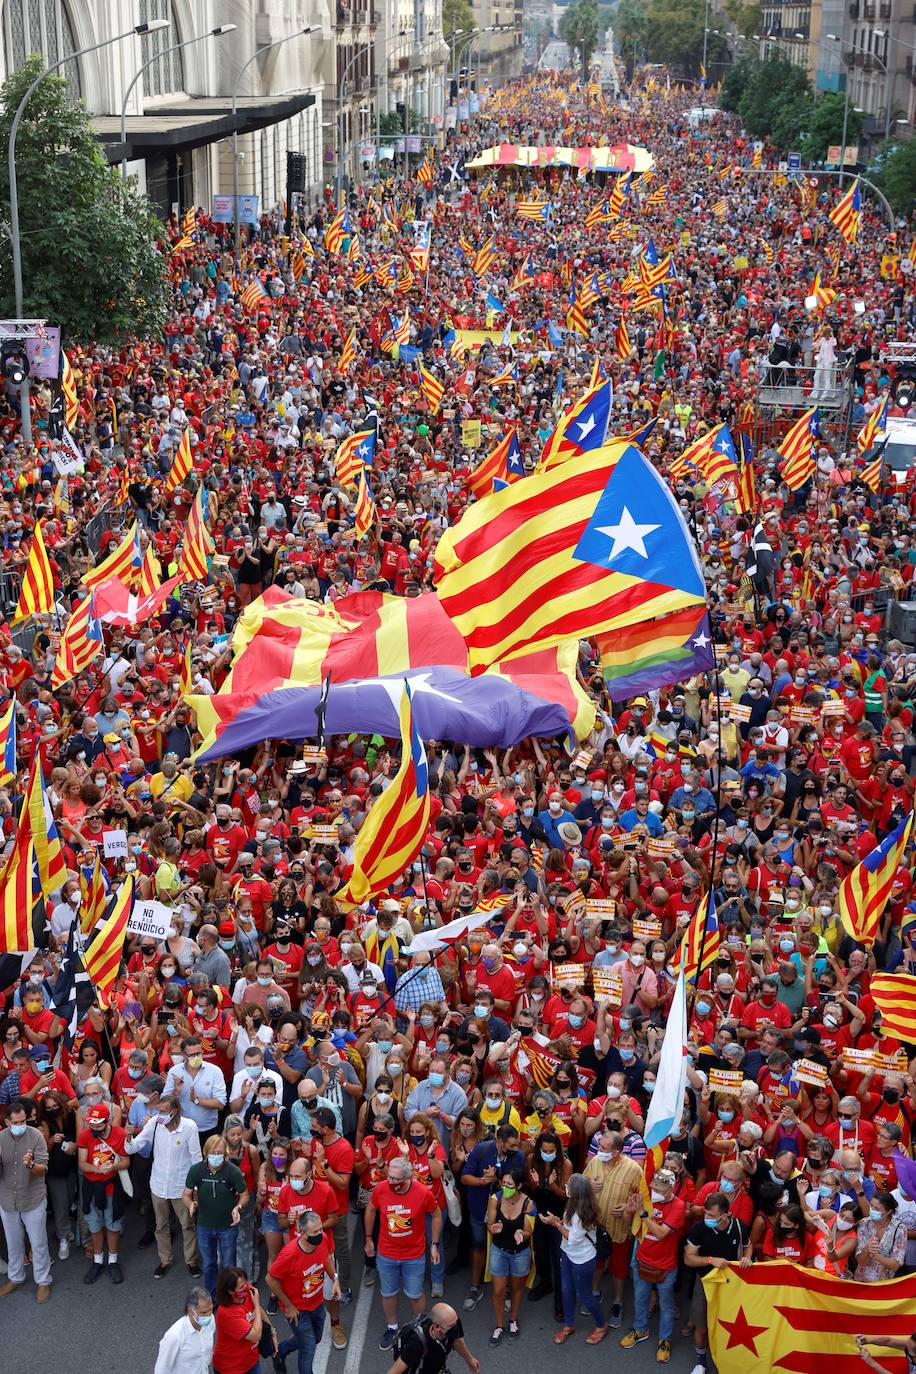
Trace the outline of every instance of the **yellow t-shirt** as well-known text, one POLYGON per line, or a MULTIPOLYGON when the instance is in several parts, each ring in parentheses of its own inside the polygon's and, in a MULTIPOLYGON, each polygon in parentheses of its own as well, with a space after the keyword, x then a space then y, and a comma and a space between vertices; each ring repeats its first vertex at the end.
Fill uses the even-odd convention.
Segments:
POLYGON ((166 778, 162 772, 158 772, 150 778, 150 791, 153 799, 158 800, 161 796, 167 801, 172 798, 181 801, 187 801, 193 793, 193 785, 190 779, 184 774, 178 773, 171 779, 166 778))
POLYGON ((499 1109, 495 1111, 488 1108, 484 1099, 479 1111, 479 1118, 484 1125, 495 1132, 496 1128, 503 1124, 509 1124, 521 1134, 522 1128, 520 1116, 514 1106, 510 1106, 508 1116, 505 1116, 505 1101, 501 1102, 499 1109))

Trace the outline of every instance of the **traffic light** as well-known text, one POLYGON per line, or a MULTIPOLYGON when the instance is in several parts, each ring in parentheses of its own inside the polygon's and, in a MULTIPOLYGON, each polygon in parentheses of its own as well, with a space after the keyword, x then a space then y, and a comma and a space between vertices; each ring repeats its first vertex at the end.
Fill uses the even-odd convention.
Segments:
POLYGON ((17 341, 11 341, 0 347, 0 368, 5 379, 15 386, 21 386, 22 382, 29 376, 30 370, 28 358, 24 345, 17 341))

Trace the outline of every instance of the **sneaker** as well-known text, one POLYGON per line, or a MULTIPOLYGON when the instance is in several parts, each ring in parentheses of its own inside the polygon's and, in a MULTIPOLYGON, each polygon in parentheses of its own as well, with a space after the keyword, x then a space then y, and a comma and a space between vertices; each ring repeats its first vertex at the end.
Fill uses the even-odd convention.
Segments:
POLYGON ((93 1260, 90 1264, 83 1281, 85 1285, 92 1285, 96 1283, 101 1276, 105 1266, 101 1264, 96 1264, 93 1260))
POLYGON ((619 1328, 622 1324, 623 1319, 622 1310, 622 1303, 616 1302, 611 1305, 610 1314, 608 1320, 608 1325, 613 1328, 619 1328))
POLYGON ((191 1277, 198 1280, 202 1275, 202 1269, 200 1265, 188 1265, 188 1272, 191 1277))
POLYGON ((670 1342, 666 1340, 661 1340, 658 1346, 656 1358, 658 1363, 666 1363, 670 1361, 671 1355, 671 1347, 670 1342))
POLYGON ((706 1364, 697 1362, 693 1368, 690 1374, 708 1374, 708 1370, 706 1364))
POLYGON ((369 1287, 374 1286, 377 1280, 377 1267, 366 1265, 363 1271, 362 1282, 364 1286, 369 1287))
POLYGON ((70 1243, 68 1239, 63 1239, 59 1241, 58 1252, 58 1260, 65 1260, 69 1258, 70 1252, 70 1243))
POLYGON ((441 1299, 444 1295, 444 1289, 442 1283, 432 1283, 431 1285, 430 1294, 433 1299, 441 1299))
POLYGON ((511 1320, 509 1324, 508 1335, 508 1339, 511 1341, 517 1340, 520 1335, 519 1325, 517 1320, 511 1320))
POLYGON ((496 1327, 492 1333, 488 1343, 490 1347, 497 1347, 502 1343, 504 1336, 504 1329, 501 1327, 496 1327))
POLYGON ((119 1285, 124 1282, 124 1276, 119 1264, 116 1260, 108 1263, 107 1267, 110 1279, 115 1285, 119 1285))
POLYGON ((341 1324, 332 1324, 331 1329, 332 1343, 335 1349, 341 1350, 347 1347, 348 1339, 341 1324))
POLYGON ((642 1342, 648 1339, 649 1333, 647 1329, 641 1331, 634 1328, 629 1331, 620 1341, 621 1347, 625 1349, 631 1349, 637 1344, 642 1342))
POLYGON ((483 1298, 482 1288, 473 1285, 469 1290, 468 1294, 463 1303, 463 1310, 468 1311, 473 1311, 479 1305, 483 1298))
POLYGON ((160 1263, 154 1271, 153 1276, 154 1280, 160 1280, 168 1273, 171 1267, 171 1263, 160 1263))
POLYGON ((342 1306, 347 1306, 351 1304, 353 1300, 352 1290, 348 1288, 349 1289, 343 1291, 339 1300, 342 1306))
POLYGON ((390 1350, 393 1346, 397 1336, 397 1327, 386 1326, 378 1343, 379 1349, 384 1351, 390 1350))

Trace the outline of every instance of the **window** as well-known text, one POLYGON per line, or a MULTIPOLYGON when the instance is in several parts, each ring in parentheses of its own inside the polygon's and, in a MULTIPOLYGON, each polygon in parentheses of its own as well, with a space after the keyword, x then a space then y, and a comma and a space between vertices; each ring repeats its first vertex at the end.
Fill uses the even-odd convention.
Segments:
POLYGON ((182 35, 170 0, 139 0, 139 23, 148 22, 155 19, 167 19, 171 27, 141 37, 142 59, 144 63, 155 58, 144 76, 144 90, 147 98, 185 91, 185 80, 182 50, 166 53, 165 50, 182 41, 182 35))
MULTIPOLYGON (((11 71, 23 65, 28 56, 39 52, 49 66, 77 50, 69 15, 64 0, 6 0, 3 10, 3 40, 7 70, 11 71)), ((77 61, 68 61, 61 70, 75 98, 80 96, 81 90, 79 70, 77 61)))

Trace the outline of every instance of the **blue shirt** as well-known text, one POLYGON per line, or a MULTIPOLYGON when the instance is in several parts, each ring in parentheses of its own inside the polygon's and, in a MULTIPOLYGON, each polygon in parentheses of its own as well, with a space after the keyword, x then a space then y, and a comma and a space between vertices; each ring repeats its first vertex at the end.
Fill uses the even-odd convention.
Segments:
POLYGON ((565 846, 559 832, 560 825, 564 823, 576 823, 574 815, 567 810, 563 810, 555 818, 548 808, 537 814, 537 819, 542 827, 551 847, 564 850, 565 846))
POLYGON ((664 827, 660 819, 655 813, 648 811, 644 817, 640 816, 634 807, 619 816, 619 823, 622 829, 629 831, 639 824, 644 825, 650 835, 654 837, 661 836, 664 832, 664 827))
POLYGON ((490 1187, 471 1186, 467 1190, 468 1208, 471 1219, 480 1222, 484 1221, 490 1195, 500 1187, 503 1174, 525 1166, 525 1158, 521 1150, 508 1151, 504 1159, 500 1159, 495 1140, 481 1141, 471 1152, 464 1165, 461 1175, 468 1175, 480 1179, 489 1167, 496 1167, 496 1178, 490 1187))

